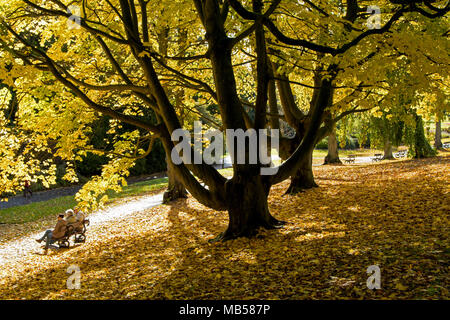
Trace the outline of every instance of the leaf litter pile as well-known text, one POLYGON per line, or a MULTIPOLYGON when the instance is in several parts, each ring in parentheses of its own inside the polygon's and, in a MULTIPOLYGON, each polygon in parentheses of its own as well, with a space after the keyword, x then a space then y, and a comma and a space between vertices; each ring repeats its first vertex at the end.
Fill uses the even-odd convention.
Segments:
MULTIPOLYGON (((449 188, 450 174, 448 169, 450 156, 429 159, 388 162, 373 165, 325 166, 314 168, 316 179, 320 187, 292 196, 283 195, 289 182, 281 183, 272 189, 269 199, 270 210, 275 217, 289 223, 280 230, 262 231, 253 239, 242 238, 222 243, 207 242, 227 227, 227 212, 219 212, 206 208, 192 198, 177 201, 171 205, 163 205, 92 226, 88 229, 86 244, 50 252, 46 257, 35 240, 24 254, 18 255, 12 248, 8 254, 0 255, 0 298, 5 299, 449 299, 449 215, 450 211, 449 188), (81 273, 81 289, 67 290, 68 267, 77 264, 81 273), (368 266, 378 265, 381 272, 381 289, 367 289, 368 266)), ((8 248, 8 241, 0 246, 8 248)))

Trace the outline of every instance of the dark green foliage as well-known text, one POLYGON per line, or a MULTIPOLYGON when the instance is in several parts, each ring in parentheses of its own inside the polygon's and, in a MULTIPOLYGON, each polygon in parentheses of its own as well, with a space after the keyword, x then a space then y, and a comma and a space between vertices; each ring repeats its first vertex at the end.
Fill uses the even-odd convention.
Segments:
POLYGON ((103 156, 93 154, 91 153, 87 153, 87 155, 83 157, 83 161, 77 161, 76 164, 76 169, 77 173, 83 176, 88 177, 101 174, 101 172, 102 166, 108 162, 108 158, 106 156, 102 155, 103 156))
POLYGON ((316 146, 316 149, 324 150, 328 149, 328 138, 326 138, 322 139, 316 146))
MULTIPOLYGON (((357 137, 348 135, 345 140, 345 144, 343 148, 343 149, 348 150, 352 150, 360 148, 360 144, 358 139, 357 137)), ((328 137, 323 139, 316 145, 316 149, 323 150, 329 149, 328 148, 328 137)), ((338 138, 338 145, 341 146, 339 140, 338 138)))
POLYGON ((389 112, 383 111, 381 117, 370 117, 370 127, 369 131, 371 140, 371 147, 376 148, 383 149, 386 141, 390 141, 391 145, 397 146, 401 144, 403 133, 404 124, 400 119, 401 114, 393 112, 389 112))
MULTIPOLYGON (((136 160, 135 166, 130 169, 130 176, 150 174, 167 170, 166 169, 165 154, 162 145, 159 141, 156 141, 150 154, 145 158, 136 160)), ((109 162, 107 155, 99 155, 88 153, 83 157, 83 161, 76 161, 76 172, 82 176, 87 177, 101 174, 102 166, 109 162)), ((93 148, 108 151, 111 140, 107 133, 109 126, 109 117, 103 117, 98 120, 90 137, 93 148)), ((128 130, 134 130, 134 128, 124 125, 121 132, 125 132, 128 130)))
MULTIPOLYGON (((76 170, 78 174, 85 177, 89 177, 93 175, 99 175, 101 172, 102 166, 108 162, 108 158, 104 155, 98 155, 90 153, 87 153, 87 155, 83 157, 83 161, 76 161, 75 164, 76 170)), ((93 131, 90 137, 90 141, 93 147, 97 149, 106 149, 107 143, 105 140, 107 136, 106 132, 107 132, 109 124, 109 117, 103 117, 97 121, 95 125, 92 125, 93 131)))
POLYGON ((137 160, 135 166, 130 169, 130 175, 133 176, 139 175, 150 174, 167 170, 167 164, 165 160, 165 153, 161 142, 157 141, 153 147, 152 152, 145 158, 137 160))
MULTIPOLYGON (((357 149, 361 146, 360 145, 357 137, 352 136, 348 135, 350 136, 346 136, 346 143, 344 149, 348 150, 352 150, 357 149)), ((338 143, 339 145, 339 141, 338 139, 338 143)))
POLYGON ((436 151, 432 147, 427 139, 425 135, 422 117, 413 112, 415 123, 415 128, 407 128, 406 133, 407 141, 409 145, 409 155, 415 158, 422 158, 431 157, 436 155, 436 151))

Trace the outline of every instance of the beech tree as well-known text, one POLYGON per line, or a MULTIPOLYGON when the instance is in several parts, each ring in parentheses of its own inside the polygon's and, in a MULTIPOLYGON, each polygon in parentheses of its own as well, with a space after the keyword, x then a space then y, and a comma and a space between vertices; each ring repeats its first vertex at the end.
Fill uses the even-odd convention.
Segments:
POLYGON ((342 163, 340 159, 339 158, 338 149, 338 145, 336 133, 336 129, 334 128, 328 137, 328 153, 326 157, 325 156, 324 164, 329 164, 338 163, 338 164, 342 163))
POLYGON ((442 141, 441 138, 442 137, 441 132, 441 122, 440 120, 436 120, 435 123, 435 130, 434 147, 437 149, 442 149, 443 147, 442 141))
MULTIPOLYGON (((12 0, 0 2, 3 14, 0 41, 3 64, 0 78, 6 84, 40 93, 46 100, 37 105, 32 101, 19 112, 22 129, 32 134, 33 138, 5 131, 0 139, 3 149, 8 149, 2 157, 2 188, 16 188, 20 177, 11 173, 25 161, 14 157, 20 143, 28 139, 30 155, 35 147, 46 148, 48 135, 58 139, 58 154, 67 159, 76 159, 87 150, 84 135, 99 114, 111 116, 111 134, 121 122, 135 126, 137 131, 119 136, 109 164, 103 168, 102 176, 89 181, 77 196, 85 204, 96 201, 106 189, 121 182, 136 158, 150 152, 154 139, 160 139, 166 152, 169 170, 200 203, 216 210, 227 210, 229 217, 229 227, 216 240, 222 240, 253 235, 259 227, 276 229, 284 224, 269 212, 267 199, 271 186, 291 177, 291 190, 295 192, 312 179, 311 158, 315 144, 328 134, 335 123, 348 114, 367 110, 379 101, 379 96, 372 90, 388 65, 396 61, 395 49, 418 34, 423 25, 411 25, 412 21, 424 18, 438 20, 448 12, 450 6, 442 1, 332 1, 192 0, 160 1, 102 0, 94 2, 50 0, 43 1, 12 0), (222 130, 265 129, 269 118, 281 116, 268 111, 269 97, 274 103, 274 86, 279 94, 285 120, 296 132, 295 138, 285 143, 288 156, 273 175, 260 175, 265 164, 236 163, 237 152, 233 152, 233 176, 228 180, 211 165, 182 163, 175 165, 170 156, 175 144, 171 137, 174 131, 183 127, 183 110, 213 101, 218 105, 222 130), (379 23, 367 28, 368 4, 381 6, 384 12, 379 23), (294 98, 294 84, 311 91, 294 98), (348 104, 356 97, 360 98, 358 106, 348 104), (245 108, 252 108, 254 117, 250 117, 245 108), (368 63, 377 67, 368 71, 368 63), (67 18, 73 26, 68 29, 67 18), (251 80, 249 72, 255 72, 251 80)), ((421 44, 428 54, 430 47, 447 60, 446 47, 437 48, 432 37, 425 37, 421 44)), ((34 162, 26 167, 51 176, 53 167, 34 162)), ((245 159, 249 160, 249 143, 246 139, 245 159)))

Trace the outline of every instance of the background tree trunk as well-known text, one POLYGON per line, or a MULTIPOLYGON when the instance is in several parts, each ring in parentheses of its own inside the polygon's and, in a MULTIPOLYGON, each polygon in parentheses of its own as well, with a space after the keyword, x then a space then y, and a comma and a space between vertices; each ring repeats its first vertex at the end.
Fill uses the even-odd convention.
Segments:
POLYGON ((440 120, 436 120, 435 124, 436 124, 435 134, 434 145, 436 149, 442 149, 443 146, 441 138, 442 137, 441 132, 441 122, 440 120))
POLYGON ((386 138, 384 142, 384 154, 383 159, 388 160, 390 160, 395 159, 393 155, 392 148, 392 144, 389 138, 386 138))
MULTIPOLYGON (((278 109, 278 104, 277 100, 276 89, 275 80, 270 80, 268 86, 268 101, 270 114, 269 121, 270 127, 273 129, 280 129, 280 123, 279 119, 277 115, 279 114, 278 109)), ((271 68, 271 64, 269 64, 269 68, 270 72, 272 71, 271 68)), ((272 76, 273 78, 273 73, 271 73, 272 76)))
POLYGON ((334 127, 328 138, 328 153, 326 157, 325 156, 324 164, 340 164, 342 163, 340 159, 339 160, 338 148, 338 144, 336 134, 336 130, 334 127))
POLYGON ((289 187, 286 192, 286 194, 295 194, 304 191, 304 190, 313 188, 319 186, 315 182, 313 173, 312 168, 312 164, 313 148, 305 158, 301 161, 301 166, 291 178, 291 183, 289 187))
MULTIPOLYGON (((318 186, 315 182, 312 167, 313 149, 308 152, 308 154, 301 162, 300 167, 291 178, 291 182, 286 194, 295 194, 302 191, 306 189, 310 189, 318 186)), ((295 150, 299 143, 299 139, 297 137, 293 139, 280 139, 280 151, 279 155, 282 160, 286 160, 295 150)))
MULTIPOLYGON (((163 197, 163 203, 168 203, 177 199, 182 198, 187 198, 187 192, 184 186, 177 178, 175 174, 175 173, 167 161, 168 164, 167 169, 168 179, 169 181, 167 190, 164 192, 163 197)), ((169 161, 171 160, 166 160, 169 161)))

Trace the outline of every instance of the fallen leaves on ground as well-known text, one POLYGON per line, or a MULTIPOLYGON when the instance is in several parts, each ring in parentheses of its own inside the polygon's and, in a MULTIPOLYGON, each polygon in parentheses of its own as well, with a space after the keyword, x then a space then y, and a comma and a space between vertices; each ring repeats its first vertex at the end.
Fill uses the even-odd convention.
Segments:
POLYGON ((165 205, 92 227, 88 231, 88 242, 70 249, 51 252, 48 256, 39 255, 39 244, 34 253, 3 265, 0 260, 0 298, 7 299, 449 299, 449 293, 449 179, 450 156, 430 159, 386 162, 377 165, 320 167, 314 169, 320 187, 292 196, 282 196, 289 182, 280 183, 272 189, 269 200, 271 213, 277 218, 289 222, 283 229, 260 232, 256 238, 242 238, 222 243, 207 242, 227 227, 227 214, 206 208, 192 198, 165 205), (77 290, 66 289, 67 268, 75 263, 81 269, 81 288, 77 290), (381 289, 371 290, 367 288, 367 267, 378 264, 381 272, 381 289))

